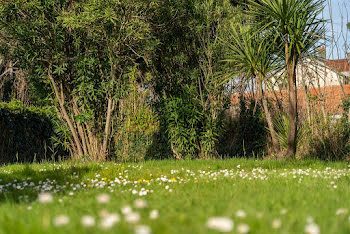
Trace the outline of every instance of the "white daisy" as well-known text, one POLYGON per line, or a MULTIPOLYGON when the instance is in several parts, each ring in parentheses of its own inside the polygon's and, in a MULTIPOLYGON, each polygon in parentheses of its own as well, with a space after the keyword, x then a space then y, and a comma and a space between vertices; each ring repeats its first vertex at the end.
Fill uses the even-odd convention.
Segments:
POLYGON ((216 230, 222 232, 228 232, 232 231, 232 230, 234 226, 234 222, 230 219, 226 217, 213 217, 209 218, 206 224, 206 226, 210 229, 216 230))
POLYGON ((136 199, 134 202, 134 206, 137 208, 142 209, 147 207, 147 202, 145 200, 141 199, 136 199))
POLYGON ((125 206, 121 208, 121 212, 124 216, 125 215, 132 213, 132 208, 129 206, 125 206))
POLYGON ((152 210, 149 215, 150 219, 157 219, 159 215, 159 211, 157 210, 152 210))
POLYGON ((274 219, 272 223, 272 228, 275 229, 279 229, 281 227, 282 223, 280 219, 274 219))
POLYGON ((138 225, 140 226, 136 226, 135 229, 135 234, 151 234, 151 230, 150 227, 149 227, 145 225, 138 225))
POLYGON ((250 230, 250 229, 249 225, 245 224, 239 224, 237 227, 237 232, 241 234, 245 234, 249 232, 250 230))
POLYGON ((336 212, 336 215, 343 215, 347 214, 348 210, 348 209, 343 208, 339 208, 336 212))
POLYGON ((288 212, 287 209, 282 209, 280 212, 281 215, 284 215, 288 212))
POLYGON ((69 217, 65 215, 60 215, 56 217, 55 217, 53 221, 53 224, 58 227, 66 225, 69 223, 69 217))
POLYGON ((49 193, 41 193, 40 195, 39 193, 38 200, 40 203, 49 203, 53 201, 53 196, 49 193))
POLYGON ((139 222, 140 218, 140 215, 136 212, 132 212, 125 215, 125 221, 132 224, 139 222))
POLYGON ((97 199, 98 203, 103 204, 105 204, 109 202, 110 200, 110 196, 107 194, 101 194, 99 195, 98 195, 96 199, 97 199))
POLYGON ((84 216, 81 218, 81 222, 83 226, 87 227, 91 227, 95 225, 95 221, 94 217, 90 216, 84 216))
POLYGON ((245 218, 246 216, 246 215, 245 211, 241 210, 239 210, 236 212, 236 216, 240 218, 245 218))
POLYGON ((109 214, 101 220, 101 224, 100 224, 102 228, 107 229, 111 228, 112 227, 117 223, 121 220, 120 219, 119 215, 114 213, 115 214, 109 214))
POLYGON ((306 225, 304 230, 306 234, 319 234, 320 232, 320 230, 317 224, 313 223, 310 223, 306 225))

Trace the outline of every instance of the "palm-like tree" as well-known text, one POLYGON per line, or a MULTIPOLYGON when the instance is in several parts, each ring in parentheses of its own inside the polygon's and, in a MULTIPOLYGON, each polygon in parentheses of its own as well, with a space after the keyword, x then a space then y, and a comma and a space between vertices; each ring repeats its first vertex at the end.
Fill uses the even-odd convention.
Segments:
POLYGON ((268 31, 275 36, 274 42, 282 49, 282 56, 285 62, 288 83, 289 99, 289 108, 288 113, 290 125, 288 137, 288 146, 286 154, 286 158, 291 158, 296 152, 296 142, 298 117, 297 112, 297 98, 296 75, 296 68, 298 63, 302 57, 310 55, 310 51, 316 47, 324 31, 324 21, 319 18, 324 7, 324 0, 262 0, 256 1, 252 0, 248 0, 247 6, 248 10, 246 11, 249 16, 254 18, 254 23, 258 28, 258 32, 264 32, 268 31))
POLYGON ((251 35, 253 30, 242 26, 232 28, 231 40, 228 44, 228 53, 226 62, 232 65, 235 69, 232 73, 239 74, 243 74, 247 77, 252 77, 255 79, 263 106, 264 111, 272 141, 273 147, 277 154, 279 151, 279 144, 273 124, 271 114, 268 107, 267 99, 263 91, 263 84, 268 82, 266 77, 278 68, 278 59, 275 54, 273 44, 268 42, 269 38, 272 39, 268 35, 256 34, 251 35))

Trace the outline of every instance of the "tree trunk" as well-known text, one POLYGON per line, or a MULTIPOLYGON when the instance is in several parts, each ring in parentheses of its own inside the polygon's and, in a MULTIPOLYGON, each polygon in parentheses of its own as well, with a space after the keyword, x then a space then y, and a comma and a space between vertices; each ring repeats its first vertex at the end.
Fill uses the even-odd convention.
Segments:
POLYGON ((271 114, 268 107, 267 99, 263 92, 262 84, 262 80, 260 80, 258 75, 256 75, 256 82, 258 86, 258 88, 260 92, 261 98, 266 119, 271 137, 274 151, 275 151, 275 153, 279 154, 279 143, 277 139, 276 133, 273 125, 272 118, 271 114))
MULTIPOLYGON (((107 156, 108 152, 108 147, 111 129, 111 126, 112 114, 114 110, 114 101, 112 97, 110 96, 106 99, 108 100, 107 109, 106 122, 102 148, 101 151, 100 159, 105 160, 107 156)), ((111 64, 111 84, 113 84, 116 78, 116 66, 113 64, 111 64)))
POLYGON ((107 113, 105 129, 103 144, 102 148, 101 157, 102 160, 106 159, 107 155, 109 138, 111 126, 111 118, 113 111, 113 102, 112 98, 109 98, 108 101, 107 113))
POLYGON ((297 122, 298 122, 297 105, 297 98, 296 75, 296 58, 295 53, 292 59, 292 61, 290 61, 290 54, 288 50, 288 45, 286 45, 286 59, 287 65, 289 93, 289 108, 288 112, 289 122, 288 145, 286 154, 286 158, 289 159, 293 157, 296 153, 297 122))
MULTIPOLYGON (((90 153, 88 149, 86 139, 86 135, 82 125, 80 123, 76 123, 76 126, 78 130, 78 133, 80 137, 82 144, 83 151, 85 155, 89 155, 90 153)), ((73 100, 73 112, 75 116, 79 116, 80 114, 79 108, 76 102, 76 100, 73 100)))
POLYGON ((52 66, 50 65, 48 73, 48 76, 52 85, 57 100, 60 106, 62 116, 66 121, 71 132, 75 143, 76 144, 78 156, 80 157, 84 155, 79 138, 75 128, 68 114, 64 105, 64 99, 63 101, 59 94, 60 93, 58 88, 52 76, 52 66))

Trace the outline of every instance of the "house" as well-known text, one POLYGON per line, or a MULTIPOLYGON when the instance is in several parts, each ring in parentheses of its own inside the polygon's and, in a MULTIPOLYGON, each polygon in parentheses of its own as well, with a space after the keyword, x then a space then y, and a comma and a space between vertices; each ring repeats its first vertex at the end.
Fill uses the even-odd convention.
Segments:
MULTIPOLYGON (((301 114, 310 111, 311 109, 315 109, 326 115, 340 115, 343 111, 341 107, 343 99, 349 95, 350 95, 350 55, 349 53, 346 59, 331 60, 319 59, 312 60, 308 59, 301 61, 297 67, 296 72, 298 95, 298 109, 301 114)), ((284 74, 280 73, 271 79, 271 84, 270 91, 265 93, 269 99, 274 101, 285 108, 288 108, 288 100, 287 79, 283 79, 284 74)), ((237 103, 238 99, 237 95, 232 95, 232 103, 237 103)))
POLYGON ((338 115, 342 113, 342 109, 341 106, 344 98, 350 95, 350 87, 349 83, 350 79, 350 53, 347 59, 329 60, 306 60, 301 62, 298 66, 296 71, 297 81, 299 109, 308 111, 308 109, 313 108, 319 110, 325 115, 329 114, 334 115, 338 115))

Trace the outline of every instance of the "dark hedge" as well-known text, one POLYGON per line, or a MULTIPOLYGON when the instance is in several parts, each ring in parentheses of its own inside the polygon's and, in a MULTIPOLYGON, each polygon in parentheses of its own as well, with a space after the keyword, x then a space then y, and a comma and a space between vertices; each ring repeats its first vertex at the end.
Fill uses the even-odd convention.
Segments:
POLYGON ((0 103, 0 163, 27 162, 40 161, 44 159, 51 159, 54 153, 51 149, 52 143, 52 137, 55 134, 52 121, 50 117, 51 113, 48 109, 33 107, 25 107, 20 101, 13 101, 10 103, 0 103))

